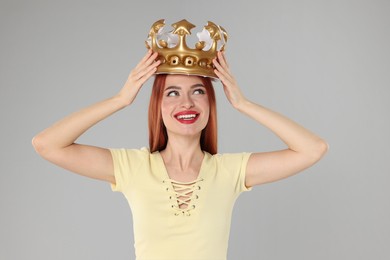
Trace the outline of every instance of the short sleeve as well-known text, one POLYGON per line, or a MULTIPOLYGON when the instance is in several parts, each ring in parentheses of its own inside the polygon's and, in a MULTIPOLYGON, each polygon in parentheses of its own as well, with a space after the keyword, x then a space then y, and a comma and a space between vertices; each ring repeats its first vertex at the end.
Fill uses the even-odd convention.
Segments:
POLYGON ((247 191, 251 191, 253 187, 247 187, 245 184, 246 170, 248 161, 251 153, 235 153, 231 154, 225 154, 221 155, 221 162, 223 166, 229 174, 230 181, 233 185, 236 193, 238 194, 247 191))
POLYGON ((113 162, 115 180, 115 184, 111 184, 111 189, 114 191, 123 192, 127 188, 128 188, 131 183, 135 173, 140 166, 144 159, 148 157, 149 153, 148 149, 144 148, 139 150, 135 149, 123 149, 125 148, 117 149, 112 149, 112 148, 108 150, 110 150, 113 162))

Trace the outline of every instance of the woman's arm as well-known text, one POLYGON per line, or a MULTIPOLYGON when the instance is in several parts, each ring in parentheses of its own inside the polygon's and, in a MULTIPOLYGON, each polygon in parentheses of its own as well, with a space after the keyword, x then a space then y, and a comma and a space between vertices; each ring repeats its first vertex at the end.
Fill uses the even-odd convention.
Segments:
POLYGON ((94 125, 116 112, 131 104, 142 86, 154 73, 159 63, 154 61, 158 54, 149 51, 135 68, 131 72, 126 82, 120 92, 116 96, 112 97, 76 112, 64 118, 35 136, 32 141, 32 143, 37 153, 47 160, 61 167, 81 175, 110 182, 115 183, 112 158, 109 149, 75 143, 77 138, 94 125))
POLYGON ((222 82, 226 96, 230 102, 235 108, 258 122, 268 128, 280 138, 289 148, 279 151, 256 153, 252 154, 248 162, 246 174, 246 186, 249 187, 279 180, 288 177, 301 171, 309 167, 315 163, 326 153, 328 146, 326 142, 316 135, 298 124, 280 114, 247 100, 242 94, 235 80, 231 74, 225 57, 223 53, 218 53, 218 60, 213 60, 216 67, 215 72, 222 82))

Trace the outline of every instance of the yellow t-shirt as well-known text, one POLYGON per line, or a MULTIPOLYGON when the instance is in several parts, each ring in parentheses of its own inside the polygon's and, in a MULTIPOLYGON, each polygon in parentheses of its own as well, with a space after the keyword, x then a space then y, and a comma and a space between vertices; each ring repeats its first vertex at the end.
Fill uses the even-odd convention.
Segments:
POLYGON ((133 218, 135 249, 137 260, 226 260, 232 212, 235 200, 241 192, 252 190, 245 186, 245 172, 250 153, 228 154, 222 154, 212 155, 206 152, 196 181, 189 183, 178 182, 170 179, 163 160, 159 152, 151 153, 146 147, 139 150, 133 149, 110 149, 113 159, 116 184, 111 186, 113 190, 122 192, 126 198, 130 206, 133 218), (185 209, 180 209, 179 205, 184 203, 185 209), (187 197, 183 194, 187 193, 187 197))

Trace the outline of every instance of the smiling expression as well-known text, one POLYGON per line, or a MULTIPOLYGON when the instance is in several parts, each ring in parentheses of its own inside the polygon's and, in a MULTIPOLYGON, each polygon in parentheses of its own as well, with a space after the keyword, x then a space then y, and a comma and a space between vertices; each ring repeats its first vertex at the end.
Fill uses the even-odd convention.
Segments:
POLYGON ((207 125, 209 117, 209 102, 206 90, 200 78, 196 76, 176 75, 168 75, 166 79, 161 106, 161 111, 163 120, 169 136, 170 134, 185 135, 196 135, 200 136, 201 132, 207 125))

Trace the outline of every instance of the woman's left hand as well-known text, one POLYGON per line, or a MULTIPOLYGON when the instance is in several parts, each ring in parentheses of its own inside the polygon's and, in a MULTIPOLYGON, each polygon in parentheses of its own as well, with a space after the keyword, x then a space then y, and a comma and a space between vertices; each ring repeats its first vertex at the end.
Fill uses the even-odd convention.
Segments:
POLYGON ((237 84, 236 80, 235 79, 231 73, 224 53, 219 51, 217 54, 217 58, 214 58, 213 63, 216 68, 214 71, 215 73, 221 81, 223 85, 224 91, 230 103, 237 109, 239 108, 240 104, 242 104, 242 102, 246 100, 237 84))

